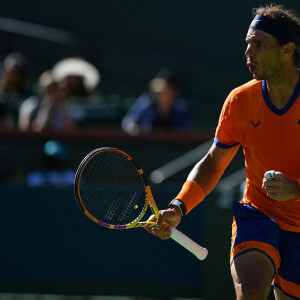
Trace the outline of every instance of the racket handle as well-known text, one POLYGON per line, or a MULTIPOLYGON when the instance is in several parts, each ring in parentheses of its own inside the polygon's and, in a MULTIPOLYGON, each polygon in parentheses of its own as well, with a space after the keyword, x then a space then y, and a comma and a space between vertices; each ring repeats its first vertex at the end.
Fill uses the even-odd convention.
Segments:
POLYGON ((173 227, 172 230, 171 234, 171 238, 195 255, 198 259, 203 260, 205 259, 208 253, 208 251, 207 249, 202 247, 196 243, 177 229, 173 227))

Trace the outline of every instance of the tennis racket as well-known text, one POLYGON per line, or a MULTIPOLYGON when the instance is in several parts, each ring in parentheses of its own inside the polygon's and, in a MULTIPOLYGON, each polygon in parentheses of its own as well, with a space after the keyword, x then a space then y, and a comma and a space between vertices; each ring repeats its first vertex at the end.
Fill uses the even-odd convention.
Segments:
MULTIPOLYGON (((140 221, 145 214, 149 205, 154 215, 158 218, 159 212, 151 192, 149 184, 143 171, 135 161, 129 155, 122 151, 115 148, 106 147, 96 149, 91 152, 83 159, 78 168, 75 176, 74 189, 76 201, 80 208, 87 217, 98 224, 111 229, 125 229, 141 227, 152 227, 157 224, 154 222, 142 222, 140 221)), ((175 228, 172 228, 171 238, 180 244, 195 255, 200 260, 205 259, 208 253, 207 249, 200 246, 175 228)))

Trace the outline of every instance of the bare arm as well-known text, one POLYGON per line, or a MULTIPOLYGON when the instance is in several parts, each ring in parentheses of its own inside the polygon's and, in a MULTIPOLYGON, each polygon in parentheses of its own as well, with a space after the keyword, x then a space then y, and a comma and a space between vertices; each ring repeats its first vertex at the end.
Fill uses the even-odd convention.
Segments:
MULTIPOLYGON (((210 193, 213 189, 221 177, 230 162, 237 152, 239 148, 239 146, 227 149, 220 148, 213 144, 208 152, 205 157, 198 162, 194 167, 188 176, 187 180, 191 180, 197 182, 202 188, 205 194, 206 195, 210 193)), ((145 230, 156 235, 162 239, 166 239, 170 237, 171 233, 171 228, 169 225, 176 227, 180 223, 181 219, 181 214, 178 207, 174 206, 165 210, 160 211, 160 216, 157 221, 154 216, 151 216, 148 221, 157 222, 157 228, 151 228, 145 230)))
POLYGON ((204 158, 197 163, 188 176, 187 180, 192 180, 198 183, 202 188, 205 194, 208 195, 213 189, 216 185, 223 174, 228 165, 231 161, 237 152, 240 146, 236 146, 232 148, 226 149, 220 148, 213 144, 208 152, 204 158))

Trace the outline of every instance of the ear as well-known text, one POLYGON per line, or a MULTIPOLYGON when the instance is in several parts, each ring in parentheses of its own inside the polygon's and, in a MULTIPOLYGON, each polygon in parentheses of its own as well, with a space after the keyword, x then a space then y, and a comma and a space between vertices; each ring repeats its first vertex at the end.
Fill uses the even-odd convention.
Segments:
POLYGON ((293 42, 290 42, 286 43, 286 44, 282 46, 282 53, 283 57, 287 58, 292 56, 296 48, 295 44, 293 42))

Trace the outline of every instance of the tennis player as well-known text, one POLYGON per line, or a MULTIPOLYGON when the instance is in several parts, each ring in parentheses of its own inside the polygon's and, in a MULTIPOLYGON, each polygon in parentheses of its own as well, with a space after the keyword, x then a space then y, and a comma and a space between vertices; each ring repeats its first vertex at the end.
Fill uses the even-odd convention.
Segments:
MULTIPOLYGON (((300 85, 298 65, 299 61, 300 29, 300 21, 294 12, 279 5, 269 5, 253 9, 254 17, 246 36, 247 47, 245 53, 248 67, 254 79, 235 89, 230 93, 224 104, 216 131, 213 145, 203 159, 197 163, 190 173, 179 194, 166 210, 162 210, 155 229, 146 229, 162 239, 170 238, 170 225, 163 225, 164 221, 173 226, 177 226, 183 216, 191 211, 215 186, 241 145, 243 147, 247 178, 243 199, 233 204, 234 219, 233 223, 231 257, 231 273, 233 278, 237 299, 267 299, 273 281, 276 299, 300 299, 300 128, 300 85), (267 171, 269 176, 264 176, 267 171)), ((156 219, 152 215, 149 221, 156 219)))

